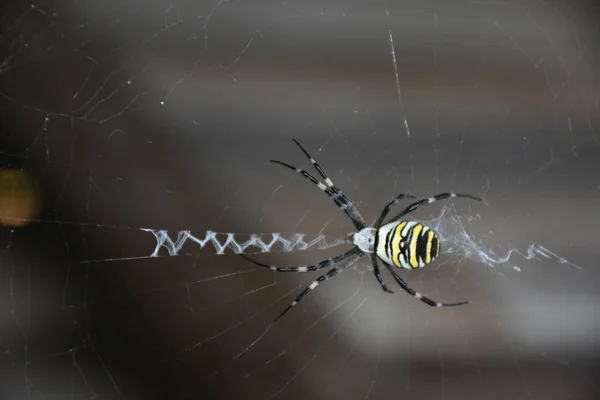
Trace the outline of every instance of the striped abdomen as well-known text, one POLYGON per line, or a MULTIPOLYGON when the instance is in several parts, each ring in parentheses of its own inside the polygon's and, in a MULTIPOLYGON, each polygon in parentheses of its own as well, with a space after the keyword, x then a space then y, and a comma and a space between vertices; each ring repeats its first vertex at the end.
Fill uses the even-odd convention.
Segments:
POLYGON ((379 258, 390 265, 410 269, 423 267, 435 259, 438 255, 440 251, 440 241, 434 231, 425 225, 414 221, 397 221, 382 226, 377 233, 378 239, 376 253, 379 258))

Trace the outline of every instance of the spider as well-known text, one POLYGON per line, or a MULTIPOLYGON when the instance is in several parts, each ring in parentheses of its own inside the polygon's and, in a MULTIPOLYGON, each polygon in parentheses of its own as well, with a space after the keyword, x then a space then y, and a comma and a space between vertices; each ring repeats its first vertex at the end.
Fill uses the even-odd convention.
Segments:
POLYGON ((382 261, 398 285, 406 292, 432 307, 451 307, 465 305, 468 301, 453 303, 439 303, 413 290, 400 276, 394 267, 410 270, 423 267, 432 262, 440 254, 440 239, 431 228, 418 222, 400 219, 421 206, 449 198, 460 197, 481 201, 481 198, 467 194, 443 193, 417 201, 411 204, 385 224, 384 220, 394 206, 403 199, 416 197, 409 194, 399 194, 386 205, 374 224, 369 227, 354 205, 341 190, 337 188, 322 168, 296 139, 292 139, 307 157, 325 182, 320 181, 307 172, 281 161, 273 160, 269 161, 290 169, 303 176, 328 195, 353 223, 357 230, 349 234, 352 238, 351 242, 355 245, 351 250, 309 266, 289 267, 279 267, 258 262, 242 255, 247 260, 257 265, 279 272, 310 272, 320 270, 341 262, 342 264, 331 269, 316 279, 295 298, 282 313, 275 318, 275 323, 321 283, 335 276, 352 265, 366 254, 370 254, 374 274, 384 292, 395 293, 385 284, 379 268, 378 259, 382 261))

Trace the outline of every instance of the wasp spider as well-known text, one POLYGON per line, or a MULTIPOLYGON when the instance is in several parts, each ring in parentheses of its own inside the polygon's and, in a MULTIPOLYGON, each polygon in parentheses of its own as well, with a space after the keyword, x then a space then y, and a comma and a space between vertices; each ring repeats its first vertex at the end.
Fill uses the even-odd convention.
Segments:
POLYGON ((481 201, 480 198, 467 194, 445 193, 417 201, 411 204, 385 224, 382 223, 390 211, 397 203, 405 198, 415 198, 408 194, 399 194, 387 204, 374 224, 369 227, 354 205, 341 190, 337 188, 322 168, 310 155, 299 142, 293 139, 296 144, 310 160, 313 166, 323 179, 323 183, 307 172, 280 161, 271 160, 271 162, 284 166, 302 175, 333 199, 336 204, 351 220, 358 231, 350 234, 354 248, 344 253, 309 266, 289 267, 279 267, 260 263, 242 255, 247 260, 257 265, 281 272, 310 272, 320 270, 337 263, 344 262, 320 276, 298 295, 295 299, 274 321, 277 321, 321 283, 333 277, 349 267, 366 254, 370 255, 375 276, 385 292, 393 293, 383 281, 377 259, 382 261, 394 279, 403 290, 432 307, 448 307, 464 305, 469 301, 454 303, 439 303, 411 289, 394 268, 404 268, 410 270, 423 267, 433 261, 440 254, 440 239, 431 228, 418 222, 400 219, 421 206, 453 197, 462 197, 481 201))

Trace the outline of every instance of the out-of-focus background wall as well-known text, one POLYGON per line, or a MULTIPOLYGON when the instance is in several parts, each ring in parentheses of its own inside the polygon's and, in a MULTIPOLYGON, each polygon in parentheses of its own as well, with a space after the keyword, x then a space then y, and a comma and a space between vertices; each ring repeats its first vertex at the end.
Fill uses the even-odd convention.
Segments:
MULTIPOLYGON (((8 399, 170 399, 174 398, 315 399, 598 399, 600 309, 597 239, 600 235, 600 113, 597 5, 592 2, 451 1, 326 2, 322 1, 107 1, 4 2, 0 22, 0 223, 0 397, 8 399), (412 287, 441 302, 471 300, 467 307, 431 309, 397 289, 394 295, 383 294, 366 259, 316 289, 275 326, 270 323, 318 274, 277 274, 232 255, 215 255, 214 248, 187 242, 175 257, 162 247, 155 258, 156 237, 144 229, 167 230, 171 239, 184 229, 203 239, 207 230, 237 233, 303 233, 341 239, 354 228, 328 197, 297 174, 266 162, 275 158, 306 169, 311 165, 290 138, 302 142, 371 222, 390 198, 405 191, 423 198, 446 190, 484 196, 484 203, 460 200, 423 207, 413 217, 430 222, 442 235, 444 255, 431 267, 402 274, 412 287)), ((348 245, 328 249, 254 256, 268 263, 308 265, 344 251, 348 245)))

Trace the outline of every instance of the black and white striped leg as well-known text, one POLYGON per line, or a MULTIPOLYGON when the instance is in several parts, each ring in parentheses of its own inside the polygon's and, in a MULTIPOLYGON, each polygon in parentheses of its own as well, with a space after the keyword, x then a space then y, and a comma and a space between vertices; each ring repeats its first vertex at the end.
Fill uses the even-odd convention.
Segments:
POLYGON ((418 208, 424 205, 434 203, 434 202, 450 198, 458 198, 456 197, 464 198, 468 198, 480 201, 482 201, 482 199, 478 197, 467 194, 444 193, 425 199, 423 199, 411 204, 400 213, 393 218, 390 222, 393 222, 398 220, 407 214, 414 211, 418 208))
POLYGON ((301 174, 312 182, 331 197, 335 203, 352 221, 358 230, 365 228, 367 224, 354 204, 348 198, 333 182, 321 166, 296 139, 292 139, 304 154, 310 161, 313 166, 325 181, 324 185, 307 172, 284 163, 280 161, 271 160, 271 161, 282 165, 292 169, 301 174))
POLYGON ((407 284, 391 266, 386 265, 386 266, 398 284, 408 293, 430 306, 435 307, 452 307, 464 305, 470 303, 467 301, 455 303, 439 303, 417 292, 410 288, 407 284))
POLYGON ((283 272, 310 272, 325 268, 351 257, 361 252, 359 248, 356 247, 344 253, 328 259, 322 261, 313 265, 308 266, 290 267, 279 267, 258 262, 242 254, 241 255, 243 258, 252 263, 258 265, 262 267, 268 268, 274 271, 283 272))
POLYGON ((375 229, 379 229, 381 226, 385 218, 389 213, 392 208, 399 202, 405 198, 415 198, 415 196, 408 194, 400 194, 391 200, 386 206, 376 221, 373 226, 375 229))
POLYGON ((388 287, 385 283, 381 274, 378 263, 378 259, 376 255, 376 253, 371 253, 371 258, 374 271, 374 273, 383 290, 384 291, 388 293, 394 293, 394 291, 388 288, 388 287))
POLYGON ((280 319, 295 306, 309 293, 317 287, 320 283, 325 281, 333 277, 355 263, 359 259, 365 254, 359 250, 359 253, 358 253, 345 263, 339 267, 335 267, 330 270, 325 274, 320 276, 308 286, 305 290, 301 292, 289 306, 278 316, 274 320, 275 323, 280 319))
POLYGON ((335 204, 350 218, 357 230, 361 230, 366 227, 366 223, 353 204, 339 189, 334 186, 329 187, 315 178, 309 173, 299 168, 297 168, 284 162, 276 160, 270 160, 270 162, 278 164, 293 170, 297 173, 299 173, 318 187, 334 200, 335 204))
POLYGON ((318 172, 325 181, 325 184, 330 188, 335 186, 333 182, 331 180, 327 175, 323 169, 316 161, 296 139, 292 138, 292 139, 295 143, 309 159, 313 166, 318 172))

